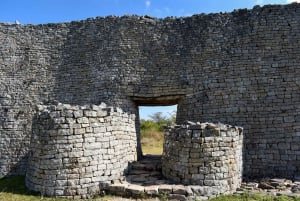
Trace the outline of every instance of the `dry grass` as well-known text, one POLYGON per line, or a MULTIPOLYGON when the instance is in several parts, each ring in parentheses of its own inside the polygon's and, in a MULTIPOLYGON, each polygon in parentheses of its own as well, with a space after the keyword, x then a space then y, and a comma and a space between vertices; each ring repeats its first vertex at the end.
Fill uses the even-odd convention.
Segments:
POLYGON ((147 131, 143 131, 141 137, 141 142, 143 154, 161 155, 163 151, 163 132, 152 130, 145 130, 147 131))

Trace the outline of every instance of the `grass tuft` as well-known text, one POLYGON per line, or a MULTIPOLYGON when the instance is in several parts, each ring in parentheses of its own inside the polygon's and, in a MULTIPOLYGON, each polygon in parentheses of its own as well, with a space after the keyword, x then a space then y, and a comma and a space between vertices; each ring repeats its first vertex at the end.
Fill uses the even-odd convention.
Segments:
POLYGON ((212 201, 300 201, 300 197, 296 198, 294 197, 282 196, 274 197, 276 196, 267 195, 256 193, 244 193, 240 195, 222 195, 212 199, 209 200, 212 201))

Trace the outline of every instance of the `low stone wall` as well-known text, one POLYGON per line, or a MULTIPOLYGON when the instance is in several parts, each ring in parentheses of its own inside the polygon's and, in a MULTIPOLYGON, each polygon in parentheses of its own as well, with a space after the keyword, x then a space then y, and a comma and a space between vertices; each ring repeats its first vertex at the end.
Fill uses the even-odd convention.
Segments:
POLYGON ((56 104, 58 105, 40 106, 33 122, 33 130, 31 142, 31 152, 29 158, 29 165, 26 177, 26 184, 29 189, 40 192, 48 196, 52 196, 74 198, 88 198, 100 192, 102 186, 114 180, 120 179, 127 171, 129 162, 136 160, 136 143, 135 116, 123 112, 119 109, 113 108, 108 108, 104 105, 77 106, 73 106, 65 104, 56 104))
POLYGON ((242 160, 243 138, 243 129, 240 127, 234 127, 222 124, 198 123, 197 124, 190 122, 190 124, 167 127, 165 131, 164 152, 162 158, 162 172, 165 177, 176 182, 188 185, 199 185, 199 195, 216 195, 227 192, 233 192, 240 186, 242 179, 242 160))

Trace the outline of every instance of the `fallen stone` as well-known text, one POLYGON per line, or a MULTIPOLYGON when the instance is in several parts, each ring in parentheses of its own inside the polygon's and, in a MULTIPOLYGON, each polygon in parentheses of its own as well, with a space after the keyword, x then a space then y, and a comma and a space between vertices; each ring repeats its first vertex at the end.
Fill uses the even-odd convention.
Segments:
POLYGON ((271 186, 276 187, 280 186, 284 186, 284 181, 286 180, 282 179, 278 179, 274 178, 276 179, 270 179, 270 181, 269 181, 271 186))
POLYGON ((171 201, 175 200, 173 201, 183 201, 187 200, 187 197, 183 195, 177 194, 169 194, 168 197, 169 200, 171 201))
POLYGON ((111 184, 109 187, 109 192, 113 193, 114 195, 118 195, 122 196, 126 195, 125 188, 127 188, 128 185, 127 184, 123 184, 120 183, 116 184, 111 184))
POLYGON ((187 188, 186 190, 185 186, 181 185, 174 185, 173 188, 173 193, 175 194, 186 195, 187 193, 187 188))
POLYGON ((129 193, 130 193, 134 196, 138 196, 143 194, 144 192, 144 187, 139 185, 130 184, 125 190, 129 193))
POLYGON ((300 186, 298 185, 294 185, 293 187, 292 185, 291 191, 294 193, 300 193, 300 186))
POLYGON ((190 186, 186 186, 185 189, 186 187, 187 196, 192 196, 193 194, 193 192, 190 186))
POLYGON ((284 186, 276 186, 276 190, 277 189, 282 191, 287 189, 287 187, 283 185, 284 186))
POLYGON ((260 182, 258 188, 265 189, 275 189, 275 187, 271 185, 266 182, 260 182))
POLYGON ((275 178, 269 180, 270 182, 283 183, 285 182, 285 179, 275 178))
POLYGON ((172 185, 164 184, 160 185, 159 185, 158 189, 159 193, 165 194, 169 194, 172 193, 172 185))
POLYGON ((292 184, 296 185, 300 185, 300 181, 296 181, 292 184))
POLYGON ((193 198, 192 196, 190 200, 199 200, 204 201, 202 200, 206 200, 210 199, 206 196, 194 196, 193 198))
POLYGON ((148 195, 158 195, 158 186, 157 185, 153 185, 151 186, 145 186, 145 193, 148 195))
POLYGON ((292 187, 290 186, 293 184, 292 180, 285 179, 287 180, 284 181, 284 185, 288 187, 292 187))
POLYGON ((190 186, 191 190, 192 190, 193 194, 198 195, 203 195, 204 191, 204 187, 202 186, 190 186))

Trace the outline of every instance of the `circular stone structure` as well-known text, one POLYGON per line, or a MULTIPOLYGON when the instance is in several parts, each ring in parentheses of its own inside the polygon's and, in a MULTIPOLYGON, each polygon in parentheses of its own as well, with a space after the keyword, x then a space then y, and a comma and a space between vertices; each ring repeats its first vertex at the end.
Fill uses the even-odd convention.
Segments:
POLYGON ((82 106, 65 104, 59 104, 55 105, 40 105, 34 120, 29 164, 26 176, 26 185, 29 189, 40 192, 44 195, 50 196, 70 198, 89 198, 98 194, 107 185, 119 179, 127 172, 129 162, 135 161, 137 157, 136 146, 136 142, 135 117, 124 112, 118 108, 107 107, 103 104, 99 105, 86 105, 82 106))
POLYGON ((202 123, 197 123, 189 122, 189 124, 166 127, 165 132, 164 150, 162 158, 162 172, 165 177, 176 182, 188 185, 198 185, 203 194, 207 194, 208 190, 210 194, 216 195, 227 192, 233 192, 240 186, 242 179, 242 164, 243 134, 243 129, 240 127, 236 127, 222 124, 202 123))

